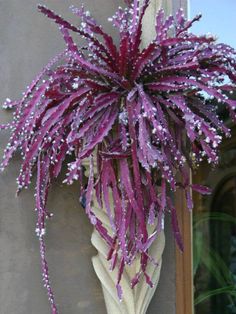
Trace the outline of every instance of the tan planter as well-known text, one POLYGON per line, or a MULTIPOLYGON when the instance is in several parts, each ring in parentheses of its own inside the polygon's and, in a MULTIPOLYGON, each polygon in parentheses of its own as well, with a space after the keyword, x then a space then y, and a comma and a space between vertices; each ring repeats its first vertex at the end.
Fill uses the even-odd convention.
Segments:
MULTIPOLYGON (((146 284, 145 278, 141 278, 139 284, 132 290, 130 286, 130 282, 133 277, 140 267, 139 258, 130 266, 126 266, 121 283, 123 291, 123 300, 120 302, 118 298, 116 288, 117 270, 111 271, 109 269, 109 264, 106 259, 108 248, 106 244, 95 229, 90 240, 99 253, 92 258, 94 269, 101 283, 103 291, 106 306, 108 314, 145 314, 156 289, 158 285, 162 262, 162 256, 165 244, 165 237, 164 232, 161 233, 151 246, 150 253, 158 263, 158 267, 149 262, 147 271, 155 287, 151 288, 146 284)), ((144 18, 143 27, 143 40, 142 45, 145 47, 155 36, 155 17, 156 13, 161 7, 164 8, 167 15, 172 13, 172 0, 152 0, 144 18)), ((100 219, 108 230, 110 225, 105 209, 103 210, 99 209, 94 198, 93 209, 95 213, 100 219)), ((150 226, 150 228, 150 234, 152 231, 150 226)))

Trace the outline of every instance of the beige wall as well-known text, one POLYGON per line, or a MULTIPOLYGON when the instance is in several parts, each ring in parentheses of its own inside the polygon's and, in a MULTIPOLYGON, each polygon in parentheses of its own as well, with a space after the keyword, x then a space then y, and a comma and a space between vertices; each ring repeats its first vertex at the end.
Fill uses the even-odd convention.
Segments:
MULTIPOLYGON (((19 159, 17 155, 6 172, 0 175, 0 314, 46 314, 50 312, 45 292, 43 288, 40 271, 38 243, 34 232, 35 224, 34 201, 33 197, 34 187, 22 193, 18 198, 14 198, 16 186, 15 181, 19 168, 19 159)), ((59 181, 51 191, 49 206, 54 213, 54 217, 48 225, 47 237, 48 259, 51 272, 51 277, 60 313, 65 314, 88 313, 104 314, 105 310, 103 298, 99 283, 93 271, 90 259, 96 252, 89 242, 92 228, 89 224, 88 220, 79 204, 77 186, 62 186, 59 181)), ((63 42, 55 25, 39 14, 36 9, 37 0, 0 0, 0 101, 3 102, 6 97, 16 98, 20 96, 24 88, 47 61, 51 57, 63 48, 63 42)), ((170 229, 167 225, 167 245, 165 252, 160 284, 149 310, 148 314, 175 314, 175 265, 173 241, 170 235, 170 229)), ((108 31, 107 16, 112 14, 119 3, 117 0, 85 0, 86 5, 102 23, 105 23, 108 31)), ((66 9, 73 1, 59 0, 47 0, 47 5, 66 16, 70 16, 66 9)), ((0 135, 0 150, 1 156, 5 144, 7 143, 8 133, 3 131, 0 135)), ((0 122, 9 121, 11 113, 1 110, 0 122)), ((72 4, 80 4, 82 1, 74 0, 72 4)))

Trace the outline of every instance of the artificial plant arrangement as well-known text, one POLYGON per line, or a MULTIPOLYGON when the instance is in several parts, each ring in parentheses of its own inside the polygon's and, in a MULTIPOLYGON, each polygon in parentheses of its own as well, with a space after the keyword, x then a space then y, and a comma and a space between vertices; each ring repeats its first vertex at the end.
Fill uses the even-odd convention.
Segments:
POLYGON ((155 263, 155 257, 150 256, 149 249, 162 230, 165 214, 170 213, 174 237, 181 250, 183 246, 174 203, 169 191, 184 190, 188 208, 192 209, 191 189, 207 195, 210 191, 207 187, 191 184, 189 168, 194 168, 205 158, 212 164, 218 163, 218 154, 217 150, 223 135, 230 136, 230 131, 217 116, 217 103, 220 102, 226 105, 232 118, 236 120, 236 101, 229 98, 235 88, 236 76, 236 51, 229 46, 217 43, 215 38, 210 35, 196 36, 189 31, 192 24, 200 19, 200 15, 188 22, 181 9, 175 15, 165 18, 164 11, 160 10, 156 16, 156 36, 147 47, 141 47, 142 21, 150 1, 144 0, 140 5, 139 0, 127 1, 125 8, 119 8, 113 17, 109 19, 119 33, 119 45, 115 45, 112 37, 103 30, 85 9, 72 7, 72 11, 80 20, 80 26, 74 26, 44 6, 39 5, 39 10, 58 25, 66 44, 66 49, 58 55, 45 67, 28 88, 20 101, 13 102, 7 99, 4 108, 14 108, 14 117, 12 122, 0 128, 10 130, 11 136, 4 153, 1 169, 5 168, 15 152, 19 149, 22 155, 22 166, 17 180, 19 192, 30 184, 33 173, 37 173, 36 194, 36 203, 37 221, 36 232, 39 237, 43 277, 51 305, 52 314, 58 313, 50 283, 45 253, 44 239, 46 227, 46 218, 52 217, 47 208, 47 199, 50 186, 61 171, 63 164, 67 165, 68 171, 64 182, 70 184, 77 179, 81 184, 81 196, 85 201, 85 210, 91 223, 109 247, 107 258, 111 264, 111 269, 118 268, 117 288, 118 296, 122 300, 122 288, 120 283, 125 266, 132 264, 138 255, 140 256, 140 269, 131 281, 133 288, 143 275, 148 285, 152 286, 152 282, 146 270, 148 263, 155 263), (106 208, 112 230, 110 234, 93 211, 92 198, 94 194, 100 207, 106 208), (90 161, 88 183, 83 185, 83 163, 88 157, 90 161), (83 39, 83 45, 77 45, 72 36, 71 32, 83 39), (214 106, 206 102, 207 98, 215 98, 214 106), (154 230, 150 235, 148 225, 154 226, 154 230), (71 155, 70 162, 66 157, 71 155))

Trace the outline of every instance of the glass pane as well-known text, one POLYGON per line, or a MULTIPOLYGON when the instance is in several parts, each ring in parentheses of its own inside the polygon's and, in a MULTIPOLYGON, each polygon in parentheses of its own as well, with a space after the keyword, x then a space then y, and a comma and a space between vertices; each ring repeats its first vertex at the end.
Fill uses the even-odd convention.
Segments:
MULTIPOLYGON (((211 206, 205 208, 205 211, 209 210, 209 215, 206 215, 206 212, 201 214, 195 213, 195 226, 197 221, 201 223, 194 229, 194 239, 195 249, 201 250, 199 263, 196 269, 194 278, 195 294, 195 301, 205 294, 206 299, 198 304, 195 308, 196 314, 206 314, 210 313, 219 314, 227 314, 236 313, 236 300, 235 296, 236 290, 236 221, 236 175, 222 182, 218 188, 214 192, 214 197, 211 206), (221 293, 214 296, 212 292, 219 292, 225 289, 225 293, 221 293), (203 214, 208 217, 204 222, 200 222, 203 219, 203 214), (209 296, 207 299, 207 292, 209 296)), ((195 259, 197 254, 195 253, 195 259)))

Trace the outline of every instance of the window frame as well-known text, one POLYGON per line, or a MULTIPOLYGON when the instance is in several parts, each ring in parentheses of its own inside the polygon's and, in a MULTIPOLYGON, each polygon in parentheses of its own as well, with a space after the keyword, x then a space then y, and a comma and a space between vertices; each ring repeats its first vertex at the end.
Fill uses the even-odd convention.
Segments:
POLYGON ((185 196, 183 191, 179 191, 176 195, 175 199, 175 203, 178 216, 179 226, 183 240, 184 246, 184 250, 182 253, 177 246, 176 249, 175 254, 176 262, 176 314, 194 314, 193 285, 193 264, 192 241, 192 214, 187 207, 185 196))

